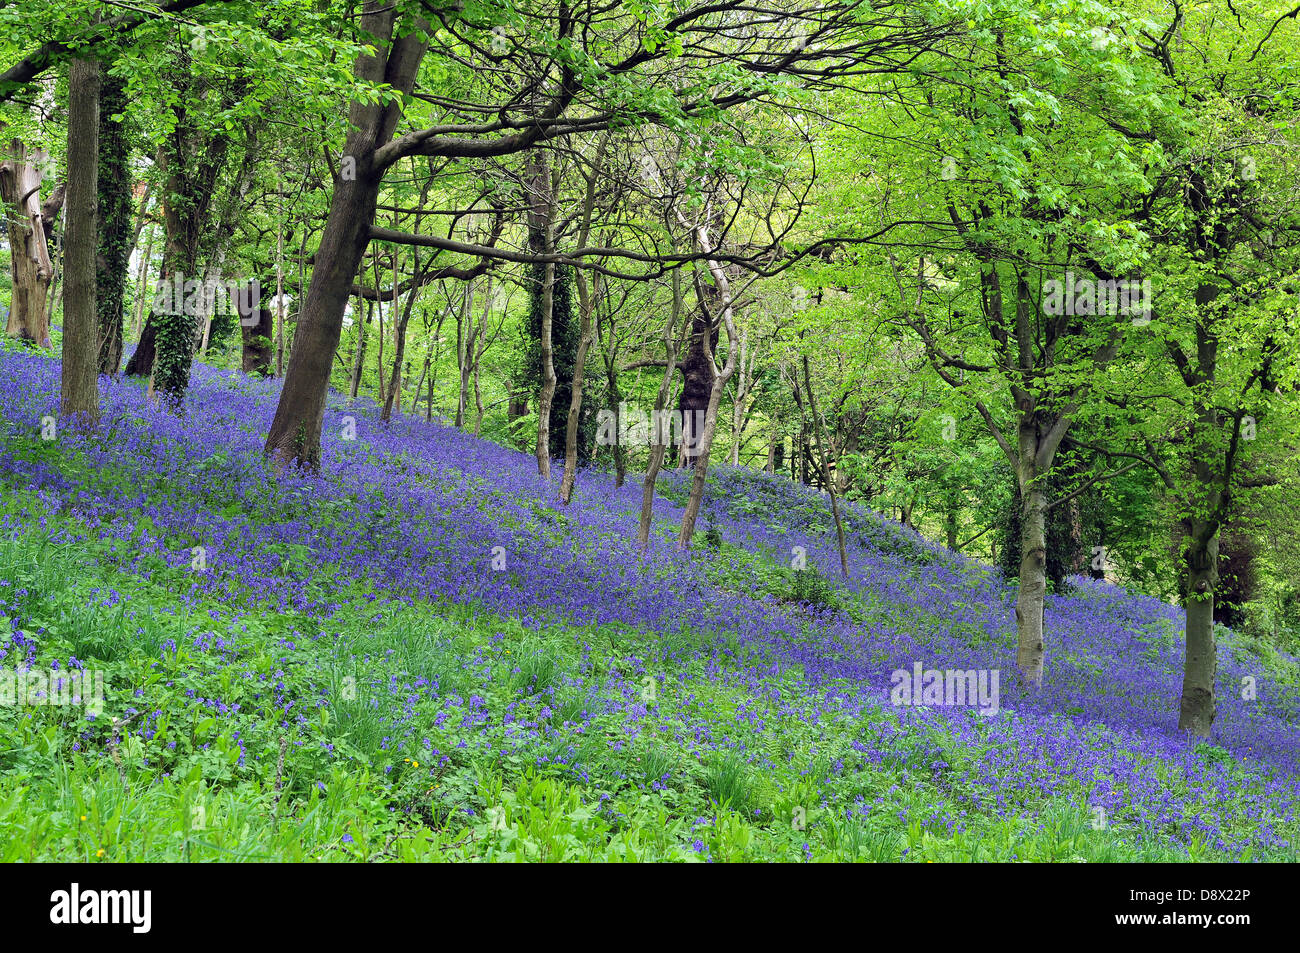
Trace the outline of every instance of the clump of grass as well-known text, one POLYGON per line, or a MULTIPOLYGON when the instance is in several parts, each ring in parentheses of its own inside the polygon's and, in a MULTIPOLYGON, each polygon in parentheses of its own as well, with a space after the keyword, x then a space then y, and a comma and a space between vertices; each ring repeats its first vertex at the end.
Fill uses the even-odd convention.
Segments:
POLYGON ((543 693, 560 685, 564 669, 558 648, 554 644, 538 638, 527 638, 517 648, 517 659, 510 676, 511 689, 531 695, 543 693))
POLYGON ((745 817, 750 813, 754 784, 748 766, 742 757, 734 752, 729 752, 716 760, 707 769, 705 779, 705 790, 711 801, 720 807, 727 807, 745 817))
POLYGON ((789 591, 791 600, 806 604, 828 608, 838 608, 838 596, 834 587, 812 567, 795 569, 791 571, 789 582, 789 591))

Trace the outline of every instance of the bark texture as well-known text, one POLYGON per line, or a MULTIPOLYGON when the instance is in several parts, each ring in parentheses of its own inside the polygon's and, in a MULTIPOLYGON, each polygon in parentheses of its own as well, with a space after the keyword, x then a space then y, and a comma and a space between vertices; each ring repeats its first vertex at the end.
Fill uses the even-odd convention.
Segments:
POLYGON ((62 363, 61 414, 87 423, 98 420, 99 406, 97 366, 99 343, 95 271, 98 137, 99 123, 100 65, 94 60, 76 59, 70 66, 68 129, 69 174, 67 196, 67 223, 65 260, 66 282, 62 363))
POLYGON ((0 197, 6 208, 8 223, 8 239, 12 263, 12 297, 6 323, 6 333, 44 348, 50 346, 47 302, 54 271, 48 240, 47 223, 40 199, 41 171, 37 162, 42 154, 29 154, 24 143, 14 138, 9 144, 8 155, 0 165, 0 197))

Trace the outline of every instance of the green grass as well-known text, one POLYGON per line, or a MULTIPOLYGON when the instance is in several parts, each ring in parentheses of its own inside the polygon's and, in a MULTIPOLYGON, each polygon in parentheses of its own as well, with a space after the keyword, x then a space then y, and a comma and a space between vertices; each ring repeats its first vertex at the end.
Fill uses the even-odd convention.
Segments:
MULTIPOLYGON (((739 645, 686 632, 663 640, 628 627, 552 626, 537 630, 466 607, 355 600, 328 620, 256 611, 257 593, 241 593, 242 619, 227 605, 178 603, 167 569, 146 579, 125 570, 126 547, 53 542, 59 529, 77 531, 75 520, 65 517, 0 544, 0 580, 39 636, 37 663, 73 656, 105 672, 110 689, 103 714, 90 723, 78 709, 0 705, 0 860, 375 860, 1070 861, 1228 859, 1194 842, 1190 849, 1137 841, 1121 822, 1096 831, 1083 789, 1025 801, 1007 818, 962 795, 960 765, 978 755, 925 728, 900 737, 878 762, 862 757, 853 742, 876 738, 873 720, 810 712, 816 698, 794 668, 756 688, 739 645), (437 696, 407 703, 416 679, 437 683, 437 696), (929 767, 940 754, 953 766, 942 785, 929 767), (931 819, 965 811, 965 832, 931 819), (216 713, 203 700, 218 697, 239 710, 216 713)), ((815 580, 760 565, 775 585, 817 590, 815 580)), ((0 511, 20 513, 31 497, 8 487, 0 511)), ((361 578, 344 596, 369 591, 361 578)))

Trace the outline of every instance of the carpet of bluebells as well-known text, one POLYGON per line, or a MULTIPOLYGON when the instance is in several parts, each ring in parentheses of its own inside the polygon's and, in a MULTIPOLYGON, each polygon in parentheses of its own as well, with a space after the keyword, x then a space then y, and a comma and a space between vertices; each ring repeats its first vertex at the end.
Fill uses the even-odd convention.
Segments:
POLYGON ((634 541, 641 486, 585 471, 569 506, 537 474, 532 457, 416 417, 381 423, 374 405, 330 395, 320 473, 275 473, 261 455, 279 384, 198 365, 182 416, 148 403, 138 382, 101 379, 103 419, 95 432, 41 428, 59 401, 59 363, 39 355, 0 351, 0 666, 105 672, 107 689, 102 712, 52 705, 0 705, 0 859, 137 859, 1206 860, 1296 859, 1300 835, 1300 662, 1276 649, 1221 631, 1218 718, 1208 743, 1178 734, 1182 610, 1112 585, 1080 579, 1047 603, 1048 667, 1043 688, 1031 691, 1015 678, 1014 590, 990 566, 958 556, 862 508, 848 508, 849 578, 841 578, 826 498, 777 476, 714 467, 693 549, 674 545, 687 485, 679 472, 662 475, 650 548, 643 554, 634 541), (929 669, 998 670, 1000 710, 892 704, 889 676, 918 662, 929 669))

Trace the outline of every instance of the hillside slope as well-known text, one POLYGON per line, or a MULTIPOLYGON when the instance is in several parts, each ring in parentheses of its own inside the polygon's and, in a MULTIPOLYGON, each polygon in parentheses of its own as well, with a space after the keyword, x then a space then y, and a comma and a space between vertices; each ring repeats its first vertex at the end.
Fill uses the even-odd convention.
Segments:
POLYGON ((199 367, 184 418, 148 406, 135 383, 105 380, 101 433, 41 439, 41 420, 58 405, 58 362, 0 352, 0 665, 64 671, 81 665, 107 676, 103 712, 48 705, 0 705, 0 859, 314 858, 319 859, 1296 859, 1300 832, 1300 666, 1294 658, 1225 635, 1220 656, 1220 712, 1212 745, 1191 743, 1176 732, 1182 620, 1178 609, 1111 586, 1083 581, 1071 596, 1048 599, 1049 662, 1043 691, 1029 694, 1014 678, 1014 592, 994 572, 861 509, 849 512, 850 580, 841 580, 824 499, 783 479, 720 467, 711 481, 695 551, 678 554, 672 540, 685 490, 681 474, 665 474, 649 553, 634 544, 639 481, 618 489, 601 473, 584 473, 568 508, 536 474, 533 458, 415 418, 380 424, 374 407, 330 397, 321 474, 273 474, 260 456, 278 385, 199 367), (891 672, 923 667, 999 672, 998 711, 891 704, 891 672), (814 572, 790 569, 800 546, 814 572), (1255 698, 1242 699, 1245 677, 1255 678, 1255 698))

